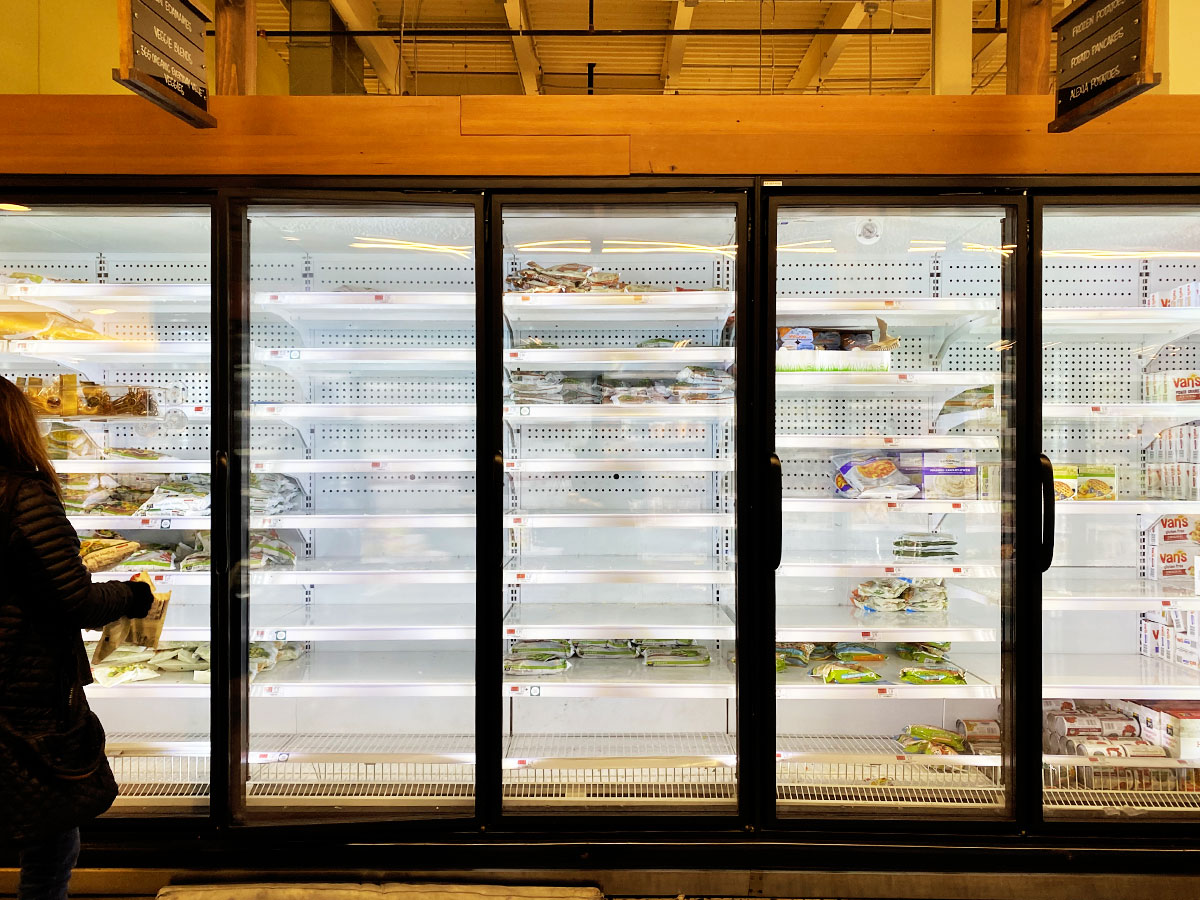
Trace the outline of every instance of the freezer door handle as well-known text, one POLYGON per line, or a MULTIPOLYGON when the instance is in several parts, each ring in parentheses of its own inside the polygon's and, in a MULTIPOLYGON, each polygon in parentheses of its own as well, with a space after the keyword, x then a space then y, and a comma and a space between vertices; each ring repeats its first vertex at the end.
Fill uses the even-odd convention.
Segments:
POLYGON ((770 510, 770 521, 768 529, 770 539, 768 557, 772 571, 776 569, 781 565, 782 549, 782 536, 783 520, 782 511, 783 477, 781 461, 777 454, 772 453, 770 459, 769 485, 770 489, 768 505, 770 510))
POLYGON ((1054 553, 1055 525, 1055 498, 1053 466, 1050 459, 1044 454, 1040 454, 1042 501, 1041 571, 1046 572, 1052 565, 1054 553))

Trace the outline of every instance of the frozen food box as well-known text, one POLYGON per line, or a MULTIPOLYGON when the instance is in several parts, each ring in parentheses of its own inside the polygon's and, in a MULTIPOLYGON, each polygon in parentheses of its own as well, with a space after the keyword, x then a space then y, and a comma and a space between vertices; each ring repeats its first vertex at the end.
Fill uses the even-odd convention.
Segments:
POLYGON ((1170 514, 1161 516, 1152 523, 1146 532, 1146 542, 1148 546, 1178 546, 1184 544, 1200 542, 1200 517, 1186 514, 1170 514))
POLYGON ((1097 465, 1089 464, 1077 466, 1076 499, 1080 501, 1093 501, 1116 500, 1118 483, 1116 467, 1111 465, 1097 465))
POLYGON ((1159 402, 1176 403, 1184 403, 1200 401, 1200 372, 1188 370, 1172 370, 1165 372, 1157 373, 1164 383, 1157 389, 1160 396, 1159 402))
POLYGON ((1155 702, 1159 715, 1151 724, 1152 730, 1144 735, 1146 739, 1166 749, 1168 756, 1177 759, 1200 759, 1200 709, 1192 708, 1179 701, 1155 702))
POLYGON ((807 327, 795 326, 779 326, 777 330, 777 350, 815 350, 813 329, 807 327))
POLYGON ((1072 500, 1076 497, 1078 477, 1078 466, 1069 464, 1053 464, 1053 471, 1055 501, 1072 500))
POLYGON ((1155 580, 1171 580, 1194 579, 1195 573, 1196 545, 1188 543, 1171 545, 1149 546, 1146 553, 1146 577, 1155 580))
POLYGON ((923 456, 922 475, 925 499, 975 499, 978 495, 978 472, 974 457, 968 454, 952 452, 925 452, 923 456))
POLYGON ((913 485, 923 489, 923 452, 900 452, 898 460, 898 467, 903 474, 908 476, 913 485))
POLYGON ((978 498, 982 500, 1000 500, 1002 496, 1002 472, 1001 465, 997 463, 980 463, 978 467, 978 498))

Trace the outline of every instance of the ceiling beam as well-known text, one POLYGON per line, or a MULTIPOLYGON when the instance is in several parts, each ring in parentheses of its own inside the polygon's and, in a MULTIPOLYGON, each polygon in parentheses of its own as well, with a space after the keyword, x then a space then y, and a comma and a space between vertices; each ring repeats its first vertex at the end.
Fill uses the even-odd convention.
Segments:
POLYGON ((696 5, 695 0, 675 0, 671 16, 671 33, 666 42, 661 73, 664 93, 669 93, 677 87, 676 82, 681 70, 690 27, 696 5))
MULTIPOLYGON (((394 38, 358 35, 355 39, 372 68, 377 74, 381 87, 389 94, 403 94, 412 81, 410 72, 402 56, 401 49, 394 38)), ((330 0, 331 6, 349 31, 378 29, 378 12, 373 0, 330 0)))
MULTIPOLYGON (((526 95, 535 95, 540 93, 541 67, 532 38, 527 35, 513 34, 511 40, 523 90, 526 95)), ((509 28, 515 31, 528 29, 530 25, 523 0, 504 0, 503 5, 509 28)))
MULTIPOLYGON (((803 93, 816 77, 827 75, 849 42, 850 35, 815 35, 785 90, 790 93, 803 93)), ((832 4, 820 27, 856 29, 867 16, 862 2, 843 0, 832 4)))

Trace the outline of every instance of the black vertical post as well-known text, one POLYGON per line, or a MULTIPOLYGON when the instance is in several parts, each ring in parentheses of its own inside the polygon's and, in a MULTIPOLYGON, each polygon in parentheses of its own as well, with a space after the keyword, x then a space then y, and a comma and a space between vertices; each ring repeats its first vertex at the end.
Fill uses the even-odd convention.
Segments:
POLYGON ((494 825, 501 813, 502 795, 503 713, 502 683, 503 573, 502 527, 503 403, 501 342, 503 335, 503 245, 501 203, 494 197, 487 197, 477 208, 476 234, 477 258, 483 262, 476 276, 477 369, 476 378, 477 429, 476 600, 476 815, 482 831, 494 825))
POLYGON ((594 91, 594 78, 596 65, 595 61, 587 64, 587 91, 588 95, 593 95, 594 91))
POLYGON ((210 693, 211 739, 211 817, 217 828, 225 828, 241 820, 245 809, 244 792, 248 746, 247 668, 248 648, 248 600, 244 570, 240 563, 248 541, 248 522, 244 484, 246 480, 243 449, 249 446, 247 418, 249 412, 248 333, 249 248, 245 207, 221 193, 214 205, 212 236, 212 278, 214 305, 212 320, 211 470, 212 478, 210 605, 213 660, 210 693))

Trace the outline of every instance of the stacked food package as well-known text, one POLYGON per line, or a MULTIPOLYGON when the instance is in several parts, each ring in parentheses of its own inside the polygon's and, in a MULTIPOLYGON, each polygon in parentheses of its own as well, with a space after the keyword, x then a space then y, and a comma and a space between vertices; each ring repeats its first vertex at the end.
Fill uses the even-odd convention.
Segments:
POLYGON ((644 664, 652 667, 675 666, 708 666, 713 656, 707 648, 688 639, 647 639, 637 640, 609 638, 605 639, 568 640, 560 639, 514 641, 503 661, 503 672, 512 675, 541 675, 567 671, 571 666, 571 658, 582 660, 624 660, 641 658, 644 664))
POLYGON ((777 327, 776 350, 776 370, 781 372, 832 371, 859 372, 888 372, 891 366, 891 349, 900 342, 887 334, 887 327, 884 321, 878 320, 880 338, 876 341, 872 332, 853 329, 813 328, 801 325, 786 325, 777 327))
POLYGON ((851 603, 860 610, 868 613, 885 612, 924 612, 945 610, 949 604, 944 578, 879 578, 862 582, 850 592, 851 603))
POLYGON ((1157 433, 1144 452, 1145 464, 1145 495, 1148 499, 1193 500, 1200 499, 1200 422, 1192 422, 1163 429, 1157 433))
MULTIPOLYGON (((157 649, 129 644, 122 645, 106 657, 103 662, 92 667, 92 675, 97 685, 105 688, 157 678, 165 674, 191 672, 195 682, 209 683, 212 652, 210 643, 191 641, 159 641, 157 649)), ((251 681, 260 674, 273 668, 280 662, 298 659, 304 652, 303 645, 284 642, 255 642, 250 645, 249 658, 249 672, 251 681)), ((95 652, 97 644, 91 642, 85 646, 90 658, 95 652)))
POLYGON ((837 454, 830 458, 834 469, 834 494, 845 499, 915 499, 966 500, 978 499, 995 500, 1000 498, 1000 474, 998 464, 978 463, 973 455, 959 451, 947 452, 913 452, 861 451, 837 454))
POLYGON ((966 685, 966 672, 944 658, 950 647, 949 643, 927 641, 916 643, 899 643, 890 650, 873 643, 842 642, 831 645, 802 643, 776 646, 777 671, 785 671, 788 666, 796 667, 816 663, 808 674, 828 684, 889 684, 877 669, 891 659, 914 663, 914 665, 899 665, 897 678, 901 683, 921 685, 931 684, 952 685, 966 685))
POLYGON ((1139 617, 1139 655, 1161 660, 1166 663, 1195 671, 1200 669, 1200 612, 1170 608, 1141 613, 1139 617))
MULTIPOLYGON (((143 543, 125 538, 113 530, 84 531, 80 536, 80 555, 88 572, 129 571, 208 571, 211 563, 210 533, 206 531, 196 532, 194 536, 172 546, 158 543, 143 543)), ((252 569, 295 565, 296 554, 291 546, 274 531, 252 531, 250 537, 248 568, 252 569)))
POLYGON ((1152 292, 1143 298, 1142 305, 1153 307, 1193 307, 1200 306, 1200 282, 1191 282, 1174 287, 1170 291, 1152 292))
POLYGON ((38 376, 18 377, 15 381, 32 403, 39 416, 62 418, 83 417, 149 417, 158 415, 162 391, 156 388, 128 385, 101 385, 79 380, 77 375, 65 375, 45 380, 38 376))
POLYGON ((585 264, 569 263, 545 267, 530 260, 517 274, 506 277, 506 284, 509 290, 515 293, 569 293, 592 292, 617 293, 642 293, 663 292, 671 289, 650 285, 624 282, 618 272, 606 272, 585 264))
POLYGON ((1141 539, 1140 573, 1143 578, 1189 588, 1195 575, 1196 558, 1200 553, 1200 518, 1185 513, 1159 516, 1142 532, 1141 539))
POLYGON ((1047 765, 1048 787, 1079 788, 1131 791, 1200 791, 1198 771, 1185 765, 1170 767, 1129 766, 1097 763, 1114 759, 1173 759, 1182 762, 1200 759, 1200 701, 1088 700, 1053 699, 1043 701, 1043 751, 1052 755, 1081 757, 1079 765, 1047 765))

